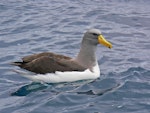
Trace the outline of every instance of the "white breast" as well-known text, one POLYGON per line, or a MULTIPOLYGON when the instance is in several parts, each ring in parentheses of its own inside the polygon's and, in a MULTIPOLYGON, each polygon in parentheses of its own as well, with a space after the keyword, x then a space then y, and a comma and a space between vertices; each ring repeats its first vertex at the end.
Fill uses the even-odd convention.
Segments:
POLYGON ((40 74, 36 74, 32 75, 34 74, 30 75, 28 72, 28 74, 26 73, 21 73, 23 77, 27 78, 35 82, 39 82, 52 83, 68 82, 72 82, 82 80, 86 80, 95 79, 99 77, 100 77, 100 70, 98 64, 95 64, 97 65, 93 67, 93 72, 92 72, 88 69, 82 72, 74 71, 68 72, 70 71, 66 72, 60 72, 58 71, 54 73, 40 74))

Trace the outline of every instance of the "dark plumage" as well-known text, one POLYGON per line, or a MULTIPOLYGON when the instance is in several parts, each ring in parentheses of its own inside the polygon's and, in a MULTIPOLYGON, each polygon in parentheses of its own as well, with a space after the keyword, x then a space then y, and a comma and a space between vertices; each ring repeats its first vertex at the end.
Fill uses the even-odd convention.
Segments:
POLYGON ((32 72, 43 74, 48 73, 53 73, 57 71, 63 71, 61 72, 68 71, 82 71, 86 69, 86 68, 71 60, 72 58, 62 55, 55 54, 50 52, 46 52, 42 53, 36 54, 28 56, 27 56, 23 58, 22 57, 22 62, 13 62, 12 64, 20 67, 24 69, 28 70, 32 72))

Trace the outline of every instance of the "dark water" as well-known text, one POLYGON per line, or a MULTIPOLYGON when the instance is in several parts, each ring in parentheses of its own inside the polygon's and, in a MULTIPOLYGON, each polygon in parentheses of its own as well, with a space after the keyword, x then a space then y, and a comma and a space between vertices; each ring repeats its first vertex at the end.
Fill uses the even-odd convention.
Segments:
POLYGON ((150 0, 114 0, 116 1, 109 0, 65 0, 61 1, 47 0, 1 0, 0 3, 0 113, 81 113, 140 113, 150 113, 150 36, 150 0), (42 84, 32 83, 30 80, 26 79, 15 73, 11 70, 17 68, 9 65, 10 62, 15 61, 26 55, 39 52, 50 51, 67 55, 74 57, 78 51, 80 42, 84 32, 89 28, 93 28, 93 27, 101 30, 106 38, 113 43, 113 49, 108 49, 99 45, 97 53, 97 58, 101 68, 101 78, 92 82, 88 81, 82 81, 73 83, 53 84, 42 84))

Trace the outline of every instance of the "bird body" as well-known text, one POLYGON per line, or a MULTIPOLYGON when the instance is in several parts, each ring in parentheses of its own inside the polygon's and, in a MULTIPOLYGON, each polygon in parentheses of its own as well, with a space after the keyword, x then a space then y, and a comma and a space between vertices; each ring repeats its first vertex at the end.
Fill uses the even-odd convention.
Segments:
POLYGON ((16 72, 21 74, 23 76, 35 82, 57 83, 64 82, 71 82, 80 80, 95 79, 99 77, 100 75, 100 71, 99 66, 97 62, 96 54, 96 49, 98 44, 101 44, 109 48, 112 48, 112 46, 110 42, 106 41, 106 39, 102 36, 101 32, 97 29, 90 29, 84 34, 83 39, 81 43, 81 47, 79 52, 75 58, 72 58, 67 56, 61 55, 54 53, 50 52, 46 52, 37 54, 30 55, 23 58, 21 62, 13 62, 12 64, 29 71, 28 73, 23 72, 18 70, 16 72))

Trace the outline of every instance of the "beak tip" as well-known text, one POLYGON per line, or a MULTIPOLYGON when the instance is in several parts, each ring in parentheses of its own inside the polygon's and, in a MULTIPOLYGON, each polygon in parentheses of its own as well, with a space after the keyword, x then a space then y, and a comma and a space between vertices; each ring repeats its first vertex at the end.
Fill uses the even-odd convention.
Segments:
POLYGON ((107 47, 110 49, 113 47, 111 46, 107 47))

